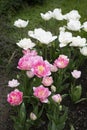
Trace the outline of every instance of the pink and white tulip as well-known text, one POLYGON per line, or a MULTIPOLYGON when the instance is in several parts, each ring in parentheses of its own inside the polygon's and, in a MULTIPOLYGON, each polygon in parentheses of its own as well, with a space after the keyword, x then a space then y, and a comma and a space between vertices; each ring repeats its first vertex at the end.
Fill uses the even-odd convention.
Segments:
POLYGON ((74 69, 72 73, 71 71, 72 76, 77 79, 81 77, 81 71, 75 70, 74 69))
POLYGON ((60 103, 62 100, 62 98, 60 94, 56 94, 52 96, 53 101, 57 103, 60 103))
POLYGON ((35 97, 39 98, 39 100, 43 103, 47 103, 48 102, 48 98, 51 94, 51 90, 50 92, 49 89, 44 87, 45 86, 41 85, 37 87, 33 87, 33 89, 34 93, 33 93, 35 97))
POLYGON ((55 65, 51 65, 50 69, 51 67, 51 72, 57 72, 58 70, 58 69, 55 65))
POLYGON ((37 55, 35 56, 30 56, 30 54, 25 54, 21 59, 20 57, 17 68, 21 70, 31 70, 32 69, 32 65, 38 61, 39 60, 43 60, 43 58, 42 57, 37 55))
POLYGON ((42 81, 42 84, 45 86, 51 86, 53 82, 53 80, 52 76, 48 77, 44 77, 42 81))
POLYGON ((40 78, 45 77, 51 75, 50 66, 49 62, 47 61, 41 60, 37 60, 34 64, 33 62, 32 70, 36 76, 40 78))
POLYGON ((13 88, 19 86, 20 83, 17 81, 19 80, 13 79, 9 81, 8 82, 8 86, 13 88))
POLYGON ((32 50, 29 49, 25 50, 22 51, 24 55, 28 54, 30 56, 36 56, 37 54, 36 50, 32 50))
POLYGON ((66 68, 68 66, 69 62, 69 60, 67 56, 65 55, 59 55, 59 57, 54 61, 54 65, 59 68, 66 68))
POLYGON ((10 92, 7 96, 7 101, 11 104, 9 105, 15 106, 20 105, 22 103, 23 99, 23 93, 17 89, 13 90, 15 91, 10 92))

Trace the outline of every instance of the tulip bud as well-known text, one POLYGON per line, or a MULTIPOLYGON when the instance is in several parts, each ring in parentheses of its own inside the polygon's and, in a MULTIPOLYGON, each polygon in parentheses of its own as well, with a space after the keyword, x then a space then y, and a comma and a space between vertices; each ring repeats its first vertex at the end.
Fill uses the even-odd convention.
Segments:
POLYGON ((60 111, 62 111, 62 105, 60 105, 59 108, 60 111))
POLYGON ((30 119, 32 120, 36 120, 37 119, 36 115, 32 112, 30 114, 30 119))
POLYGON ((56 88, 53 84, 51 87, 51 90, 52 92, 56 92, 56 88))
POLYGON ((56 94, 52 96, 53 101, 60 104, 60 103, 62 100, 62 98, 60 94, 56 94))
POLYGON ((16 78, 17 76, 17 80, 18 79, 21 77, 17 74, 16 78))
POLYGON ((34 73, 31 71, 27 71, 26 73, 29 78, 30 78, 34 77, 34 73))

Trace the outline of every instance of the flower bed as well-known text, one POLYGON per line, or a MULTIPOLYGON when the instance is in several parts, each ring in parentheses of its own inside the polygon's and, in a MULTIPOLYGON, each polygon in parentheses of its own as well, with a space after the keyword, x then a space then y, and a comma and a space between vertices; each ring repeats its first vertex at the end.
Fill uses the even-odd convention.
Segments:
MULTIPOLYGON (((46 23, 47 24, 48 24, 48 20, 54 19, 56 21, 60 22, 64 20, 66 22, 66 26, 65 24, 61 27, 57 29, 57 22, 53 30, 54 34, 41 28, 35 28, 34 31, 28 31, 28 34, 29 38, 25 38, 20 40, 17 44, 21 49, 22 47, 23 56, 19 59, 17 68, 21 71, 19 75, 17 75, 17 79, 12 79, 12 80, 8 82, 8 86, 12 88, 13 90, 7 96, 7 100, 9 104, 13 106, 16 111, 17 115, 12 117, 14 121, 14 126, 15 130, 27 130, 35 128, 39 129, 40 127, 41 129, 42 124, 45 124, 47 130, 62 130, 65 128, 65 124, 68 117, 68 112, 70 108, 70 106, 66 105, 68 101, 67 97, 69 98, 72 103, 76 104, 82 101, 86 100, 86 97, 83 98, 81 97, 82 93, 82 86, 79 82, 78 84, 78 79, 81 78, 81 72, 79 69, 81 65, 85 62, 87 54, 87 47, 86 38, 80 36, 79 34, 82 34, 83 31, 87 32, 87 24, 86 20, 85 22, 81 24, 80 19, 81 16, 77 10, 73 10, 66 14, 62 15, 62 10, 57 8, 44 14, 42 13, 40 14, 43 20, 44 19, 46 23), (19 88, 14 88, 17 87, 19 88)), ((25 21, 20 19, 14 22, 14 26, 24 29, 28 24, 29 21, 25 21)), ((71 130, 75 128, 74 127, 73 124, 69 124, 71 130)), ((50 30, 47 27, 46 29, 50 30)))

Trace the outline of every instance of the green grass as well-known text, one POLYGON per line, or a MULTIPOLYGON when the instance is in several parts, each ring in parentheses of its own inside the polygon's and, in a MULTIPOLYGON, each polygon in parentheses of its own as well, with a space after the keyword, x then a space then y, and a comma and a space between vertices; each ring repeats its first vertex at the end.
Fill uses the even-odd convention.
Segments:
MULTIPOLYGON (((53 11, 53 9, 57 8, 61 8, 62 9, 62 13, 64 14, 74 9, 78 10, 81 15, 82 16, 80 21, 83 22, 87 20, 87 9, 86 11, 87 5, 87 0, 45 0, 44 4, 43 5, 39 5, 29 6, 28 4, 24 4, 23 8, 19 10, 19 13, 18 11, 14 17, 13 17, 11 21, 11 25, 13 26, 14 21, 18 19, 19 18, 27 20, 29 20, 29 24, 28 27, 23 30, 21 31, 23 31, 22 34, 23 34, 22 37, 27 37, 27 34, 24 32, 27 32, 29 30, 34 30, 32 29, 41 27, 44 28, 45 26, 45 21, 41 19, 40 14, 41 12, 44 13, 50 10, 53 11)), ((17 31, 16 31, 12 33, 11 31, 11 35, 16 35, 18 40, 18 38, 20 39, 19 33, 18 29, 16 28, 17 31)), ((53 30, 54 25, 55 27, 55 22, 51 20, 50 21, 52 22, 49 22, 51 30, 53 30)), ((62 22, 60 21, 58 21, 58 23, 60 26, 62 22)))
POLYGON ((20 9, 12 20, 13 20, 13 21, 19 18, 25 19, 29 19, 30 20, 30 24, 29 25, 34 28, 34 27, 39 26, 39 22, 41 21, 40 13, 42 12, 44 13, 50 10, 52 11, 53 9, 57 8, 61 8, 63 13, 64 14, 74 9, 77 9, 81 15, 82 17, 82 21, 87 20, 87 9, 86 11, 87 5, 87 0, 46 0, 43 5, 29 6, 26 4, 24 6, 21 10, 20 9))

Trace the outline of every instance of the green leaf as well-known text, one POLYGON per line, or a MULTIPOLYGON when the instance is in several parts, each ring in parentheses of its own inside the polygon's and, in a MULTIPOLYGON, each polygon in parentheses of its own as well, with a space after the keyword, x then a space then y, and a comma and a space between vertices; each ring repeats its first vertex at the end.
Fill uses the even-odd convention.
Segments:
POLYGON ((71 89, 70 94, 72 101, 76 102, 80 99, 82 91, 82 89, 81 85, 80 85, 73 87, 72 85, 71 89))
POLYGON ((65 123, 61 123, 63 124, 58 124, 57 126, 57 130, 63 130, 65 126, 65 123))
POLYGON ((60 123, 64 123, 66 121, 68 112, 68 108, 64 108, 65 110, 64 114, 60 117, 59 121, 60 123))
POLYGON ((24 130, 24 126, 20 124, 18 123, 20 122, 16 122, 14 125, 15 130, 24 130))
POLYGON ((74 125, 69 126, 72 128, 69 130, 75 130, 73 126, 74 125))
POLYGON ((43 111, 44 107, 43 105, 42 108, 40 112, 38 113, 38 117, 39 119, 43 111))
POLYGON ((20 123, 23 124, 25 123, 26 117, 26 113, 25 104, 23 102, 20 108, 19 115, 20 123))
POLYGON ((76 102, 74 103, 79 103, 79 102, 87 100, 87 98, 82 98, 76 102))

